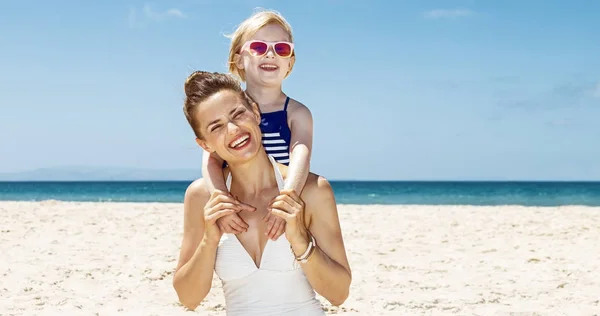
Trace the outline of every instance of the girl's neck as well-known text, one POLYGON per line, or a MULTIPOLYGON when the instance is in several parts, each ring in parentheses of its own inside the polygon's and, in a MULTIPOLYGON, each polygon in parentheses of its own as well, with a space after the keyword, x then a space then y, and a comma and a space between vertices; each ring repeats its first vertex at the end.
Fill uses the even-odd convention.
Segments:
POLYGON ((246 87, 246 91, 249 96, 258 104, 261 110, 267 110, 272 109, 281 105, 285 96, 281 88, 281 85, 273 86, 267 86, 253 85, 247 82, 246 87))

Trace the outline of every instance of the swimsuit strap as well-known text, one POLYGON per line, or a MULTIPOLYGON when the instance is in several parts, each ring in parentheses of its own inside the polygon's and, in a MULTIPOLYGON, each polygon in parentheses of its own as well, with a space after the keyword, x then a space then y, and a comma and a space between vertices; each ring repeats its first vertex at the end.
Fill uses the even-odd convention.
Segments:
POLYGON ((288 104, 290 99, 288 95, 288 97, 286 99, 284 107, 284 111, 287 111, 288 104))

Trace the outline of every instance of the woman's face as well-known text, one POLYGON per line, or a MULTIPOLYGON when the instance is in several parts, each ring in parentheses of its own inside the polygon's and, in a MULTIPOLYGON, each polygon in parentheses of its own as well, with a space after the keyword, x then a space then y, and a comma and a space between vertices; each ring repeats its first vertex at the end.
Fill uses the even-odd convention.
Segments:
POLYGON ((262 135, 259 127, 260 119, 257 109, 252 110, 245 100, 241 97, 239 93, 229 90, 222 90, 199 104, 195 113, 200 130, 203 139, 197 139, 197 143, 202 147, 209 152, 215 152, 223 159, 227 161, 231 164, 237 161, 244 161, 254 156, 260 148, 262 135))

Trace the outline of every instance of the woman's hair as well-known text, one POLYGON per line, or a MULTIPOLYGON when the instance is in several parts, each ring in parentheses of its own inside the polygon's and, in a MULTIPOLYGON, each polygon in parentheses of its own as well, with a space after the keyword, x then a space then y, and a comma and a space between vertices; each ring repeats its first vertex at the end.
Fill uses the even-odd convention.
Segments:
MULTIPOLYGON (((228 62, 229 72, 244 81, 246 80, 244 69, 238 69, 235 63, 235 55, 239 53, 244 43, 259 30, 265 26, 274 23, 279 25, 285 30, 289 37, 290 42, 293 42, 293 38, 291 25, 287 21, 279 12, 272 10, 258 10, 239 25, 233 34, 226 36, 231 38, 230 48, 228 62)), ((291 56, 295 56, 295 51, 293 51, 291 56)), ((292 69, 291 68, 286 76, 290 74, 292 69)))
POLYGON ((226 74, 216 72, 196 71, 187 77, 184 85, 185 95, 186 95, 183 110, 186 118, 196 136, 202 140, 202 137, 195 114, 198 105, 210 97, 219 92, 225 90, 229 90, 239 94, 247 107, 251 110, 254 102, 243 90, 237 80, 226 74))

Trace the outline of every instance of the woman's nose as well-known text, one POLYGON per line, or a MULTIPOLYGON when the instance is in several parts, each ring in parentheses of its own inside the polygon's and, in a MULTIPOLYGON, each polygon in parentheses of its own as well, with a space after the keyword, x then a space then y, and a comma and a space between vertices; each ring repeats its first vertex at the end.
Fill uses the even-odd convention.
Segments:
POLYGON ((239 126, 236 124, 230 121, 227 125, 227 129, 229 134, 231 134, 236 135, 239 130, 239 126))

